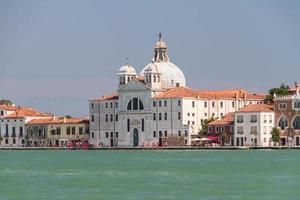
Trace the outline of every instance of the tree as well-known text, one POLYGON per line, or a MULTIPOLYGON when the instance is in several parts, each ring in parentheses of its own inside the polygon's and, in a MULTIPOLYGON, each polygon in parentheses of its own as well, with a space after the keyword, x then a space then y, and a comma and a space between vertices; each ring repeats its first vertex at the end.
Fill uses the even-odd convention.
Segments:
POLYGON ((202 127, 199 131, 199 135, 202 136, 206 135, 208 126, 209 123, 215 120, 214 117, 211 117, 211 118, 203 120, 201 123, 201 127, 202 127))
POLYGON ((3 138, 0 134, 0 146, 1 144, 1 143, 3 139, 3 138))
POLYGON ((221 133, 220 137, 221 135, 221 145, 223 146, 226 144, 224 143, 228 141, 227 135, 224 131, 223 133, 221 133))
POLYGON ((69 119, 74 118, 72 116, 68 115, 66 115, 65 118, 69 119))
POLYGON ((274 99, 274 94, 276 94, 278 96, 284 96, 289 94, 288 89, 289 91, 289 86, 284 84, 285 83, 282 83, 279 88, 273 88, 269 90, 269 95, 265 98, 265 102, 267 102, 272 103, 274 99))
POLYGON ((11 101, 6 99, 2 99, 1 101, 0 99, 0 105, 6 105, 11 106, 12 104, 12 102, 11 101))
POLYGON ((278 143, 280 140, 280 130, 278 128, 274 127, 273 126, 271 133, 272 137, 272 141, 275 143, 278 143))

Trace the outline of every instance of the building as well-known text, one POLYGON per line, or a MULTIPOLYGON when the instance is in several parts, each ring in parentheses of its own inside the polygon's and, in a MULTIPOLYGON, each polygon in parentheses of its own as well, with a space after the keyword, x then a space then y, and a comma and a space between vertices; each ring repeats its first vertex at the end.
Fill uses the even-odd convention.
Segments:
POLYGON ((294 145, 299 146, 300 144, 300 98, 299 89, 297 84, 295 84, 295 88, 290 90, 290 94, 286 96, 277 96, 277 98, 275 94, 274 102, 275 118, 276 126, 280 129, 281 141, 281 145, 285 146, 286 145, 294 145))
POLYGON ((25 146, 25 124, 29 121, 33 119, 49 118, 52 116, 51 115, 44 113, 39 112, 31 108, 19 107, 14 106, 6 109, 6 110, 1 106, 2 107, 3 115, 0 119, 0 133, 3 138, 1 145, 2 146, 18 147, 25 146))
POLYGON ((234 113, 232 112, 230 112, 223 117, 219 119, 217 119, 213 121, 208 124, 207 134, 208 138, 218 137, 218 142, 221 143, 222 138, 221 138, 223 133, 224 134, 226 135, 225 142, 225 144, 233 146, 234 144, 234 113))
POLYGON ((152 61, 144 67, 138 75, 133 67, 127 64, 119 69, 118 74, 118 90, 113 94, 93 99, 89 101, 90 118, 90 143, 94 145, 129 147, 160 146, 166 145, 170 146, 179 145, 183 142, 186 146, 191 144, 191 136, 198 134, 202 120, 212 117, 218 118, 235 111, 251 103, 262 103, 265 95, 257 94, 248 92, 242 89, 211 91, 200 91, 186 87, 186 82, 184 74, 175 64, 171 63, 167 51, 167 47, 160 34, 159 39, 154 49, 154 55, 152 61))
POLYGON ((82 143, 88 143, 89 137, 89 120, 87 119, 70 118, 62 117, 58 118, 54 116, 52 118, 42 119, 34 119, 25 124, 27 134, 26 139, 26 145, 29 147, 50 147, 54 146, 59 147, 75 146, 77 142, 82 143))
POLYGON ((265 104, 251 104, 235 112, 234 131, 235 135, 234 136, 234 141, 236 146, 262 146, 266 147, 268 146, 272 146, 272 137, 271 132, 274 125, 274 115, 273 105, 265 104))
POLYGON ((14 112, 18 109, 18 107, 14 105, 0 105, 0 118, 2 118, 8 115, 13 113, 14 112))

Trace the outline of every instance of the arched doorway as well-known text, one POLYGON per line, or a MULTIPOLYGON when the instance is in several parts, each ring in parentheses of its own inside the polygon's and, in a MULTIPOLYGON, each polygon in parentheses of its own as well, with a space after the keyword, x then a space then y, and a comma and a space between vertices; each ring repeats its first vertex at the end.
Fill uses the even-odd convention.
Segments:
POLYGON ((138 147, 139 143, 139 135, 138 130, 136 127, 133 131, 133 147, 138 147))

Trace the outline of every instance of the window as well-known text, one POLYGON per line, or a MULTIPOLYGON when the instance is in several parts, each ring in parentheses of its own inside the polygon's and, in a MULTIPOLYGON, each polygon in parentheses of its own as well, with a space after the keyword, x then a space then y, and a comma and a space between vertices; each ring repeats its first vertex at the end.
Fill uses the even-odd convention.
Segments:
POLYGON ((113 138, 113 132, 110 132, 110 137, 113 138))
POLYGON ((108 103, 105 103, 105 108, 108 108, 108 103))
POLYGON ((118 108, 118 102, 115 102, 115 107, 118 108))
POLYGON ((141 126, 142 132, 144 132, 144 119, 142 117, 141 124, 142 128, 141 126))
POLYGON ((105 117, 105 121, 108 122, 108 114, 106 114, 105 117))
POLYGON ((190 113, 187 113, 187 116, 190 116, 190 113))
POLYGON ((159 131, 159 137, 162 137, 162 131, 159 131))
POLYGON ((92 102, 91 104, 91 109, 95 108, 94 107, 94 104, 92 102))
POLYGON ((266 138, 264 138, 264 143, 266 143, 266 138))
POLYGON ((12 136, 15 137, 16 135, 16 128, 14 127, 12 127, 12 136))
POLYGON ((162 115, 163 114, 159 113, 159 120, 162 120, 162 115))
POLYGON ((296 99, 298 100, 294 100, 294 109, 299 109, 300 107, 300 100, 296 99))
POLYGON ((127 131, 130 132, 130 119, 127 119, 127 131))
POLYGON ((232 106, 234 109, 235 105, 235 102, 233 100, 232 102, 232 106))
POLYGON ((182 131, 178 130, 178 137, 181 137, 181 132, 182 131))
POLYGON ((144 108, 143 104, 141 100, 137 98, 135 98, 131 99, 128 103, 127 108, 127 110, 144 110, 144 108))
POLYGON ((205 117, 207 117, 207 113, 204 113, 205 117))
POLYGON ((278 124, 278 126, 282 129, 280 130, 284 130, 286 126, 287 127, 288 126, 288 122, 286 117, 284 116, 282 116, 279 121, 278 124))
POLYGON ((223 108, 223 102, 221 100, 220 105, 220 107, 223 108))
POLYGON ((279 109, 286 109, 287 107, 287 103, 279 103, 278 106, 279 109))
POLYGON ((181 120, 181 112, 178 112, 178 120, 181 120))
POLYGON ((112 109, 113 107, 113 103, 111 101, 110 106, 112 109))
POLYGON ((243 116, 241 115, 237 115, 237 121, 238 123, 242 123, 243 121, 243 116))
POLYGON ((164 101, 164 106, 167 107, 167 101, 164 101))
POLYGON ((164 113, 164 120, 167 120, 167 113, 164 113))
POLYGON ((75 135, 76 129, 76 127, 72 127, 72 135, 75 135))
POLYGON ((163 102, 159 101, 159 107, 161 107, 161 103, 163 102))
POLYGON ((194 123, 196 122, 192 121, 192 125, 196 124, 194 123))
POLYGON ((109 136, 109 133, 107 131, 106 133, 106 138, 110 137, 109 136))
POLYGON ((66 130, 67 133, 65 134, 70 135, 71 131, 70 127, 67 127, 66 130))
POLYGON ((8 144, 9 143, 7 138, 6 140, 5 138, 5 144, 8 144))
POLYGON ((188 131, 186 129, 185 131, 185 137, 189 136, 188 135, 188 131))
POLYGON ((219 131, 219 127, 217 126, 214 128, 216 129, 216 133, 220 132, 219 131))
POLYGON ((253 122, 257 122, 257 115, 251 115, 250 118, 250 122, 255 123, 253 122))
POLYGON ((167 131, 164 131, 164 136, 167 137, 167 131))
POLYGON ((91 137, 94 138, 95 136, 94 132, 91 132, 91 137))
POLYGON ((16 144, 16 139, 14 138, 13 140, 13 144, 16 144))
POLYGON ((293 122, 293 125, 294 129, 300 129, 300 117, 298 116, 296 117, 295 118, 293 122))
POLYGON ((113 114, 111 114, 110 117, 110 121, 113 121, 113 114))
POLYGON ((115 132, 115 137, 118 138, 118 132, 115 132))
POLYGON ((156 120, 156 113, 153 113, 153 120, 156 120))
POLYGON ((181 106, 181 102, 182 101, 178 100, 178 106, 181 106))
POLYGON ((221 126, 221 132, 224 133, 225 131, 225 127, 223 126, 221 126))
POLYGON ((133 110, 138 110, 138 98, 133 98, 133 110))
POLYGON ((79 127, 79 134, 83 134, 83 127, 79 127))
POLYGON ((153 107, 156 107, 156 103, 157 102, 153 101, 153 107))
POLYGON ((273 122, 272 117, 272 115, 269 115, 269 123, 272 123, 273 122))
POLYGON ((195 113, 192 113, 192 116, 195 116, 195 113))
POLYGON ((190 125, 190 121, 188 121, 188 125, 190 125))
POLYGON ((211 133, 212 131, 212 127, 210 125, 208 128, 208 132, 211 133))
POLYGON ((51 130, 51 135, 55 135, 56 131, 57 130, 52 129, 54 130, 51 130))
POLYGON ((216 116, 215 115, 215 113, 212 113, 212 117, 216 116))
POLYGON ((60 127, 57 127, 56 130, 56 134, 59 135, 61 134, 61 130, 60 127))
POLYGON ((94 115, 91 115, 91 122, 94 122, 94 115))
POLYGON ((249 133, 254 134, 256 135, 257 133, 257 126, 251 126, 251 132, 249 133))
POLYGON ((212 102, 212 106, 214 109, 215 105, 215 102, 213 100, 212 102))
POLYGON ((116 114, 115 117, 115 121, 118 121, 118 114, 116 114))
POLYGON ((243 127, 242 126, 238 126, 237 129, 237 134, 243 134, 243 127))
POLYGON ((194 109, 195 105, 195 102, 193 100, 192 102, 192 106, 194 109))
POLYGON ((23 137, 23 127, 20 127, 19 130, 19 136, 22 137, 23 137))
POLYGON ((267 116, 265 115, 263 115, 263 122, 266 123, 267 121, 267 116))
POLYGON ((207 108, 207 101, 204 102, 204 107, 207 108))
POLYGON ((156 135, 156 131, 153 131, 153 136, 155 139, 156 135))

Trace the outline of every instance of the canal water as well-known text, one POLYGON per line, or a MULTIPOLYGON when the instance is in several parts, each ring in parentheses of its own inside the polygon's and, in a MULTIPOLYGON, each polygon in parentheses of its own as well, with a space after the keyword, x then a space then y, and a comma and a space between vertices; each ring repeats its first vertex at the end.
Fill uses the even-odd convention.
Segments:
POLYGON ((233 200, 237 199, 250 200, 300 199, 300 151, 296 150, 245 150, 235 151, 231 150, 185 151, 164 150, 152 151, 127 151, 0 151, 0 200, 26 200, 43 199, 47 200, 54 199, 60 200, 65 199, 88 199, 126 199, 130 200, 141 199, 173 199, 188 200, 192 199, 215 200, 233 200))

